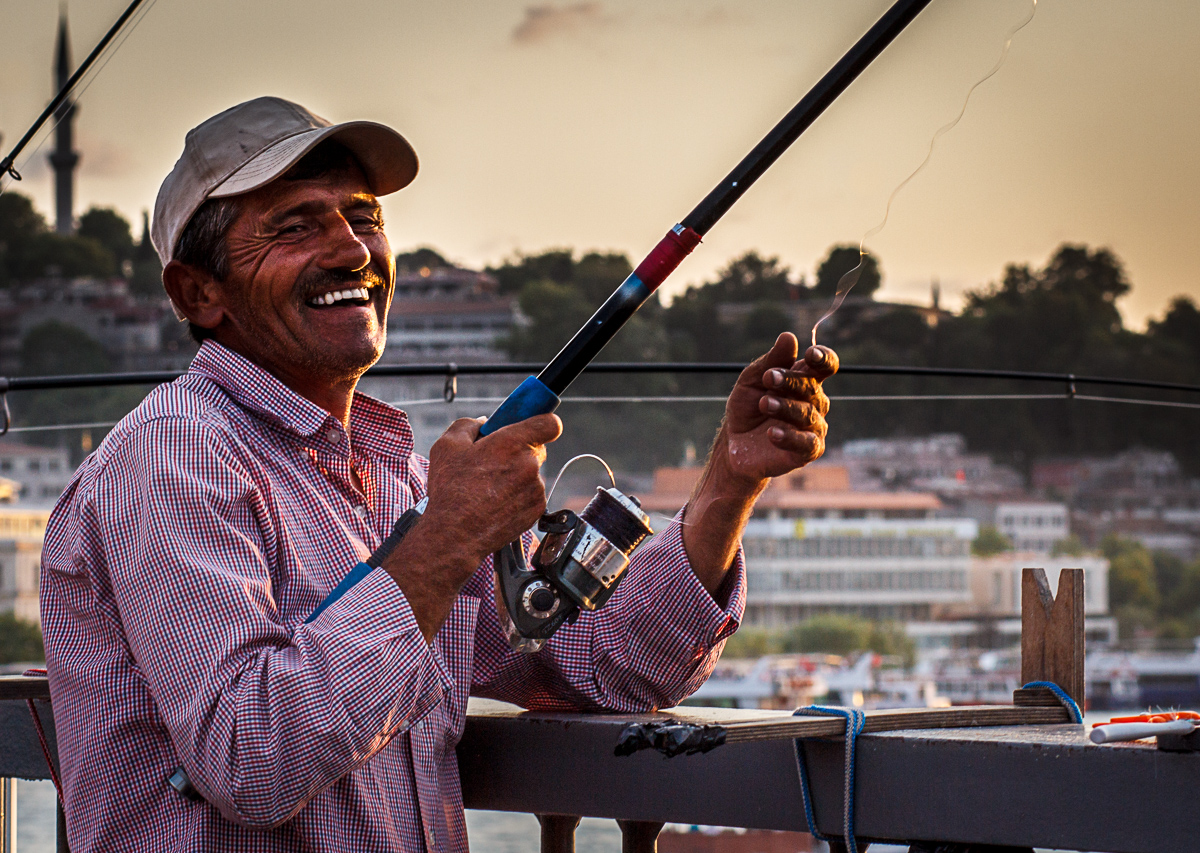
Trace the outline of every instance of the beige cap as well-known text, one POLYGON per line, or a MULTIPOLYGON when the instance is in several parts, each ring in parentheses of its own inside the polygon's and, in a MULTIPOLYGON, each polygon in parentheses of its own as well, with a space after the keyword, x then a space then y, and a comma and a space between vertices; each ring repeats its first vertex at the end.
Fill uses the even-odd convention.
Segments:
POLYGON ((173 258, 180 237, 189 221, 206 199, 238 195, 259 188, 277 178, 319 143, 334 136, 356 156, 375 195, 382 196, 407 186, 417 174, 418 162, 414 150, 399 133, 379 123, 362 121, 334 124, 285 99, 262 97, 232 107, 200 124, 186 135, 183 153, 161 186, 155 204, 151 228, 151 240, 164 266, 173 258))

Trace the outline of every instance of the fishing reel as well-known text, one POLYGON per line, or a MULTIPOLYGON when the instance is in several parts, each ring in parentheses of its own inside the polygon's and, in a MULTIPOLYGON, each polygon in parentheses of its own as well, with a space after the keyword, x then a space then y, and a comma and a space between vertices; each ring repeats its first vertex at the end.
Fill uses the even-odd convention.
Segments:
POLYGON ((521 542, 511 543, 495 554, 497 611, 502 628, 511 646, 518 651, 535 653, 558 628, 577 619, 582 610, 597 610, 608 601, 628 568, 630 555, 646 537, 653 534, 648 517, 635 498, 624 495, 614 486, 610 488, 598 487, 595 495, 578 516, 568 508, 542 515, 537 528, 545 534, 527 566, 521 542))

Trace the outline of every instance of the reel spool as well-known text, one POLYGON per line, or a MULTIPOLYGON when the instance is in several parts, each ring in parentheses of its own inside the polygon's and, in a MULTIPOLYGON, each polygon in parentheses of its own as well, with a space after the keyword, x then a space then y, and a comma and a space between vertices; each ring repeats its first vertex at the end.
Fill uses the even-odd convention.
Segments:
POLYGON ((519 542, 505 547, 494 556, 497 575, 497 606, 502 628, 514 650, 536 652, 563 623, 575 621, 582 609, 597 610, 607 602, 628 568, 630 555, 647 536, 654 534, 647 516, 636 499, 625 495, 614 487, 600 487, 580 515, 566 509, 544 514, 537 525, 545 535, 527 566, 519 542))

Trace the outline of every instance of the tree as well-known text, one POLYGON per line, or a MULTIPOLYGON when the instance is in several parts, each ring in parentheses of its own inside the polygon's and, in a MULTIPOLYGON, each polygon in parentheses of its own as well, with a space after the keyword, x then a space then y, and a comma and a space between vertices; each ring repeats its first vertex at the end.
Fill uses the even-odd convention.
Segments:
POLYGON ((971 544, 971 552, 976 556, 984 557, 991 556, 1013 550, 1013 544, 1011 540, 997 529, 994 525, 982 525, 976 538, 971 544))
POLYGON ((871 253, 862 254, 856 245, 838 245, 831 248, 826 258, 818 267, 816 283, 813 288, 813 295, 831 299, 837 292, 839 284, 845 274, 856 268, 861 263, 862 267, 853 288, 853 294, 860 297, 871 297, 881 285, 882 275, 875 257, 871 253))
POLYGON ((0 664, 23 663, 41 663, 45 657, 41 630, 36 623, 18 618, 12 611, 0 611, 0 664))
POLYGON ((758 658, 768 654, 773 654, 780 651, 780 636, 775 632, 767 630, 742 627, 726 641, 721 657, 730 659, 745 658, 758 658))
POLYGON ((77 327, 56 321, 48 321, 32 328, 22 340, 21 363, 23 372, 28 375, 51 375, 73 373, 100 373, 110 369, 110 362, 101 345, 77 327))
POLYGON ((164 292, 162 284, 162 266, 157 252, 152 244, 148 212, 143 211, 141 238, 135 249, 133 257, 133 270, 129 282, 130 291, 139 296, 162 299, 164 292))
POLYGON ((92 207, 80 217, 79 226, 76 233, 78 237, 91 238, 105 248, 113 257, 117 265, 133 260, 135 249, 130 223, 113 208, 104 208, 92 207))
POLYGON ((1154 561, 1149 551, 1141 543, 1111 534, 1101 542, 1102 553, 1110 560, 1109 577, 1110 608, 1115 611, 1127 607, 1144 608, 1153 612, 1160 604, 1160 594, 1156 583, 1154 561))
POLYGON ((31 199, 14 191, 0 194, 0 285, 6 285, 22 274, 26 265, 26 255, 30 245, 35 238, 48 230, 46 221, 34 207, 31 199))
POLYGON ((1052 557, 1063 556, 1083 556, 1086 552, 1082 541, 1077 534, 1072 533, 1068 537, 1054 542, 1050 553, 1052 557))
POLYGON ((825 613, 809 617, 787 632, 784 641, 784 650, 790 652, 819 652, 843 655, 867 649, 872 624, 867 620, 848 615, 833 613, 825 613))
MULTIPOLYGON (((112 387, 33 391, 22 394, 18 405, 13 408, 14 423, 18 425, 67 424, 81 421, 116 421, 137 405, 150 387, 112 387)), ((25 375, 51 375, 106 372, 111 369, 111 364, 101 345, 76 326, 50 320, 32 328, 21 341, 21 372, 25 375)), ((80 440, 84 430, 33 432, 30 441, 70 448, 76 463, 82 459, 84 449, 80 440)), ((100 438, 92 436, 92 444, 100 438)))
POLYGON ((440 253, 429 247, 420 247, 410 252, 398 253, 395 257, 398 273, 410 273, 419 272, 422 268, 433 269, 444 268, 452 266, 440 253))
POLYGON ((572 249, 551 249, 536 255, 526 255, 518 253, 514 259, 505 262, 497 267, 488 267, 485 271, 498 279, 501 293, 519 293, 525 285, 533 281, 546 280, 559 284, 565 284, 572 281, 575 269, 572 249))

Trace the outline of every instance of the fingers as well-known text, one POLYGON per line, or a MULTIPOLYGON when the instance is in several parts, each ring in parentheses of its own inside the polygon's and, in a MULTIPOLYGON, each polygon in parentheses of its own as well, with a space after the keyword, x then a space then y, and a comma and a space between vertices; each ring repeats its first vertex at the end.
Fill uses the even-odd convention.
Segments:
POLYGON ((772 444, 796 456, 794 467, 798 467, 819 458, 824 453, 824 439, 825 431, 789 429, 779 426, 771 426, 767 432, 768 437, 772 444))
MULTIPOLYGON (((798 370, 786 370, 778 368, 773 368, 764 373, 763 382, 767 390, 766 400, 774 399, 779 400, 798 400, 812 404, 824 415, 829 411, 829 399, 825 394, 819 380, 798 370)), ((768 405, 764 402, 759 405, 768 405)))
POLYGON ((837 372, 840 366, 840 360, 835 351, 830 348, 819 345, 813 345, 806 350, 803 360, 794 366, 795 369, 808 373, 819 381, 823 381, 837 372))
POLYGON ((501 428, 492 433, 488 438, 495 437, 502 441, 511 441, 531 447, 535 447, 547 444, 555 440, 561 435, 563 427, 561 420, 555 414, 544 414, 534 416, 510 425, 501 428))
POLYGON ((796 400, 768 396, 764 396, 760 402, 760 411, 769 417, 782 422, 798 430, 815 432, 823 438, 827 432, 827 425, 824 417, 828 410, 828 399, 821 394, 824 404, 823 410, 819 401, 814 403, 807 403, 796 400))
POLYGON ((463 445, 468 446, 476 441, 480 429, 482 425, 482 420, 473 418, 461 418, 454 421, 445 431, 439 440, 445 440, 455 445, 463 445))

